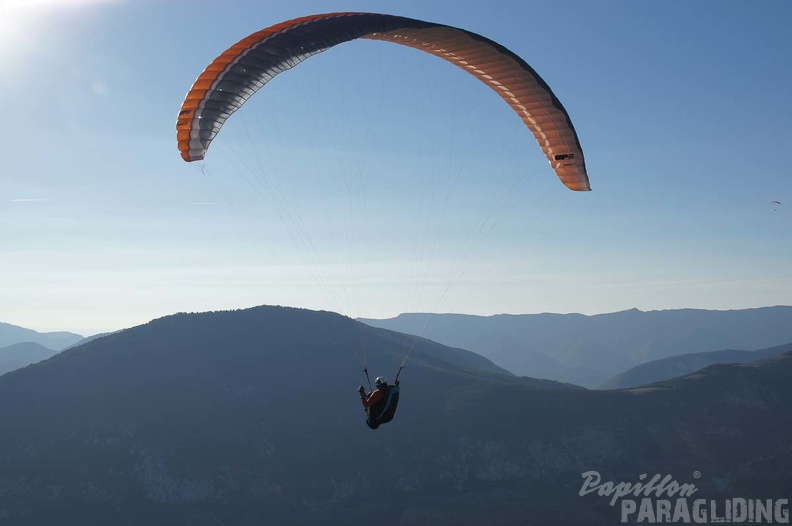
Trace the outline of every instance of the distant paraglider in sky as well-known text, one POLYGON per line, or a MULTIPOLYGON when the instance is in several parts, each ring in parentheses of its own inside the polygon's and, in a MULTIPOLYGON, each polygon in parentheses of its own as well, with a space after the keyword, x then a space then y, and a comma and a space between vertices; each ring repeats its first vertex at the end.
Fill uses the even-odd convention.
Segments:
POLYGON ((589 191, 590 187, 581 146, 569 115, 545 81, 521 58, 501 45, 485 37, 459 28, 397 16, 369 13, 343 12, 308 16, 280 23, 251 34, 221 54, 201 73, 188 93, 178 115, 177 126, 178 147, 184 160, 189 162, 203 159, 211 143, 227 119, 257 91, 277 75, 296 66, 305 59, 339 44, 357 39, 388 41, 430 53, 459 67, 488 85, 516 112, 535 137, 556 174, 564 185, 575 191, 589 191))
POLYGON ((781 202, 776 200, 777 201, 772 201, 771 204, 773 206, 773 210, 776 211, 781 204, 781 202))

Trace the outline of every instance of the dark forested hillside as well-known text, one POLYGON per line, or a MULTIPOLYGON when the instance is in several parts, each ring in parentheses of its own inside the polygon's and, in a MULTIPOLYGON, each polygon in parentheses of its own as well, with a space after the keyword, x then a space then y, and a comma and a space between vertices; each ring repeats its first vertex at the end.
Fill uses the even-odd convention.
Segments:
POLYGON ((670 473, 686 483, 697 470, 699 495, 773 498, 792 485, 789 445, 792 441, 792 355, 743 366, 720 366, 642 390, 588 391, 557 383, 513 377, 472 353, 365 325, 332 313, 261 306, 241 311, 173 315, 80 345, 38 364, 0 376, 0 523, 13 525, 200 524, 246 525, 261 524, 436 524, 615 523, 619 513, 602 499, 579 497, 582 472, 598 469, 609 480, 635 480, 640 473, 670 473), (412 357, 402 376, 402 397, 396 419, 374 432, 365 427, 356 388, 362 379, 356 354, 365 351, 372 373, 393 376, 406 348, 414 345, 412 357))

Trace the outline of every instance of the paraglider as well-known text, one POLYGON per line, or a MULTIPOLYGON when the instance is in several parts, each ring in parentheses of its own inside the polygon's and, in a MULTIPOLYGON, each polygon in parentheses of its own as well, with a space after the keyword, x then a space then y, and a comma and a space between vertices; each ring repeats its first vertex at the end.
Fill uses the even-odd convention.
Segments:
POLYGON ((531 131, 559 179, 572 191, 589 191, 590 187, 583 154, 575 129, 567 112, 545 81, 520 57, 500 44, 478 34, 451 26, 385 14, 342 12, 307 16, 280 23, 256 32, 241 40, 217 57, 199 76, 186 96, 177 119, 177 139, 182 158, 188 162, 203 160, 211 143, 227 119, 255 93, 277 75, 296 66, 305 59, 339 44, 357 39, 388 41, 430 53, 455 65, 487 84, 513 109, 531 131))
POLYGON ((380 376, 376 378, 375 383, 376 389, 367 394, 363 385, 359 386, 358 391, 360 395, 362 404, 366 412, 366 424, 371 429, 376 429, 382 424, 390 422, 393 418, 398 405, 400 392, 399 379, 395 380, 395 385, 389 385, 385 377, 380 376))
MULTIPOLYGON (((176 123, 178 148, 185 162, 201 161, 226 121, 275 76, 297 66, 304 60, 339 44, 358 39, 385 41, 413 48, 441 58, 472 75, 495 91, 511 108, 531 132, 560 181, 572 191, 590 191, 590 186, 583 153, 576 131, 566 110, 548 85, 526 61, 500 44, 476 33, 455 27, 398 16, 370 13, 341 12, 306 16, 276 24, 249 35, 232 46, 211 62, 197 78, 182 104, 176 123)), ((399 373, 391 386, 383 376, 376 379, 376 388, 367 393, 362 385, 358 390, 367 415, 366 423, 372 430, 392 420, 399 404, 399 373)), ((400 367, 400 373, 411 352, 411 347, 405 354, 400 367)))

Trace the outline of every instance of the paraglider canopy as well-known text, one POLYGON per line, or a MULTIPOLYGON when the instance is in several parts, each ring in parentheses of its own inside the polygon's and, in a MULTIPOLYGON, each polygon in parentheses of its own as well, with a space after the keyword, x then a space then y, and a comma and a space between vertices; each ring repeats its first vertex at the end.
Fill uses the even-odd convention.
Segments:
POLYGON ((211 143, 227 119, 257 91, 278 74, 294 67, 307 58, 339 44, 360 38, 392 42, 430 53, 455 65, 479 79, 495 91, 517 114, 534 135, 554 171, 564 185, 574 191, 589 191, 590 187, 582 149, 568 113, 543 79, 521 58, 503 46, 485 37, 459 28, 397 16, 370 13, 342 12, 307 16, 280 23, 253 33, 228 49, 213 61, 198 78, 185 98, 177 120, 177 139, 182 158, 189 162, 203 159, 211 143))

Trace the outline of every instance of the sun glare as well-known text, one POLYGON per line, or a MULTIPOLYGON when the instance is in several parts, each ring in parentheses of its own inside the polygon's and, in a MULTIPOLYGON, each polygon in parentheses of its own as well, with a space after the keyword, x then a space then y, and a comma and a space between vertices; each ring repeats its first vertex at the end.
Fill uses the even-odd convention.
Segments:
POLYGON ((45 11, 51 9, 79 7, 89 5, 117 3, 119 0, 0 0, 0 7, 20 11, 45 11))
POLYGON ((40 31, 35 31, 46 19, 66 10, 72 10, 92 6, 119 3, 120 0, 0 0, 0 80, 4 80, 11 68, 20 65, 30 53, 36 51, 40 38, 40 31))

